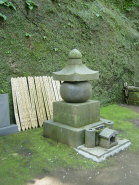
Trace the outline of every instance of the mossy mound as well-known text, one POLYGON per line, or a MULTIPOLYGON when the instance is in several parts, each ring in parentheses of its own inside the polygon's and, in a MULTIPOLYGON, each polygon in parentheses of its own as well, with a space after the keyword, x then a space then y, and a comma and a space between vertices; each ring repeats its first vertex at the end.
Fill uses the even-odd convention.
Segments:
POLYGON ((106 103, 122 100, 122 94, 123 82, 127 81, 132 84, 134 77, 134 66, 139 57, 137 52, 138 48, 139 33, 138 31, 139 27, 138 22, 139 15, 137 14, 138 6, 137 1, 132 1, 130 4, 123 0, 122 7, 120 4, 116 4, 117 1, 98 0, 94 1, 74 0, 52 0, 39 0, 41 1, 33 0, 38 6, 30 10, 27 7, 24 0, 17 1, 13 0, 12 1, 16 8, 16 11, 5 6, 1 6, 1 13, 7 16, 7 20, 5 22, 1 20, 0 25, 0 43, 1 41, 0 52, 1 59, 0 66, 0 92, 7 92, 11 95, 10 78, 17 76, 51 75, 53 71, 56 71, 60 69, 66 64, 69 51, 74 48, 78 49, 82 52, 85 64, 95 70, 100 70, 100 80, 94 84, 95 92, 95 98, 99 98, 103 104, 106 103))

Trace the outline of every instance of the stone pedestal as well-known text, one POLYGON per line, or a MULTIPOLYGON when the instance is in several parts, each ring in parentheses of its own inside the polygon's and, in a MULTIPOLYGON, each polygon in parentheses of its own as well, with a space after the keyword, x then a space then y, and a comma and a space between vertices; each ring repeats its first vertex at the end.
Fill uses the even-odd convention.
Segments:
POLYGON ((73 147, 77 147, 84 144, 85 142, 85 131, 89 129, 96 128, 105 125, 107 126, 108 124, 111 125, 113 124, 113 122, 108 120, 102 119, 98 120, 100 121, 87 125, 83 126, 84 127, 77 128, 64 124, 57 122, 52 121, 54 120, 50 120, 44 121, 43 127, 44 125, 43 131, 44 131, 43 135, 48 138, 50 138, 54 140, 68 145, 73 147))
POLYGON ((84 136, 84 128, 80 127, 82 128, 76 128, 63 124, 56 122, 52 121, 54 120, 49 120, 44 122, 44 136, 55 140, 56 141, 66 144, 70 146, 75 147, 79 146, 83 144, 85 139, 84 136))
POLYGON ((117 131, 111 129, 113 122, 108 120, 100 119, 100 104, 98 101, 90 100, 89 99, 92 93, 92 88, 89 82, 91 80, 95 80, 99 78, 99 71, 94 71, 86 67, 82 62, 82 55, 76 48, 69 53, 69 64, 60 71, 52 73, 55 80, 64 81, 60 86, 60 92, 61 96, 64 101, 56 102, 53 103, 53 120, 44 121, 44 136, 50 138, 54 140, 68 145, 74 147, 76 151, 85 156, 98 162, 99 162, 107 157, 120 151, 126 148, 130 145, 130 141, 117 141, 117 131), (99 153, 95 151, 99 149, 99 153), (111 148, 108 150, 105 148, 111 148), (112 146, 116 145, 115 148, 112 146))
POLYGON ((92 123, 97 122, 100 120, 100 105, 99 101, 90 100, 84 103, 67 103, 63 101, 58 102, 54 102, 53 105, 53 112, 54 110, 53 118, 54 122, 57 122, 77 128, 87 125, 92 123))
POLYGON ((6 135, 18 132, 18 128, 17 125, 13 124, 10 124, 9 110, 8 95, 9 94, 0 94, 0 136, 6 135))
POLYGON ((126 139, 122 139, 118 138, 117 141, 117 145, 116 145, 112 147, 107 149, 102 147, 98 146, 92 148, 88 148, 84 145, 82 145, 78 147, 75 149, 76 151, 77 152, 85 157, 90 159, 96 162, 100 162, 105 160, 105 159, 118 153, 123 150, 127 149, 131 144, 131 142, 130 141, 126 139))
POLYGON ((93 123, 99 122, 98 123, 97 125, 101 125, 103 121, 100 121, 100 114, 99 109, 100 111, 100 105, 99 101, 90 100, 84 103, 69 103, 62 101, 53 103, 53 112, 54 110, 53 120, 49 120, 44 122, 44 136, 51 138, 55 140, 69 145, 75 147, 82 145, 85 141, 85 129, 88 128, 93 127, 93 123))

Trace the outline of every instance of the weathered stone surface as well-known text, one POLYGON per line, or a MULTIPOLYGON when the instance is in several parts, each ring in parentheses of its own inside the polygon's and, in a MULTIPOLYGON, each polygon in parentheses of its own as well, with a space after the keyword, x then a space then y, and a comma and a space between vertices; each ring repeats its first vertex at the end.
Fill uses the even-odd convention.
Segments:
POLYGON ((99 146, 106 148, 111 148, 113 146, 117 145, 117 136, 118 132, 115 130, 110 129, 108 128, 104 128, 99 134, 99 139, 100 137, 99 142, 99 146))
POLYGON ((108 120, 102 119, 98 122, 97 122, 90 124, 87 125, 79 128, 75 128, 71 126, 56 122, 55 122, 52 120, 50 120, 44 121, 43 128, 43 135, 48 138, 50 138, 54 140, 68 145, 73 147, 77 147, 81 145, 85 144, 85 131, 91 129, 98 127, 102 125, 106 125, 104 124, 111 121, 108 120))
POLYGON ((53 105, 53 110, 54 114, 53 116, 54 122, 58 122, 78 128, 95 122, 98 122, 100 119, 100 108, 99 110, 100 105, 99 101, 90 100, 84 103, 67 103, 63 101, 59 102, 54 102, 53 105))
POLYGON ((0 136, 3 136, 16 133, 17 131, 18 133, 18 126, 15 124, 11 124, 8 126, 0 128, 0 136))
POLYGON ((83 64, 82 63, 82 54, 76 49, 72 50, 69 54, 69 64, 60 71, 56 72, 53 73, 53 76, 54 80, 65 81, 87 81, 94 80, 99 78, 99 73, 98 71, 94 71, 90 69, 83 64))
POLYGON ((88 128, 90 129, 86 129, 85 132, 85 147, 90 148, 97 146, 96 145, 96 130, 93 128, 88 128))
POLYGON ((121 151, 127 148, 131 145, 131 142, 129 140, 123 139, 118 139, 118 143, 117 145, 112 147, 112 148, 107 149, 99 146, 91 148, 84 147, 86 146, 84 145, 80 146, 76 149, 75 149, 77 152, 85 157, 97 162, 100 162, 104 160, 110 156, 114 156, 112 155, 116 154, 121 151))
POLYGON ((9 94, 0 94, 0 128, 3 127, 9 126, 10 124, 9 110, 8 95, 9 94))
POLYGON ((9 108, 8 95, 9 94, 0 94, 0 136, 2 136, 15 133, 18 132, 18 126, 14 124, 10 124, 9 108))
POLYGON ((80 145, 84 144, 84 128, 75 128, 56 122, 51 121, 53 120, 49 120, 44 122, 44 136, 48 138, 54 139, 54 140, 68 145, 74 147, 80 146, 80 145))
POLYGON ((74 49, 70 51, 69 54, 69 59, 81 59, 82 58, 82 54, 80 53, 81 52, 76 49, 74 49))
POLYGON ((60 85, 60 93, 63 100, 70 103, 81 103, 86 101, 91 97, 92 93, 92 87, 90 83, 88 82, 65 82, 60 85))
POLYGON ((104 128, 100 133, 99 136, 103 137, 104 138, 109 139, 114 136, 114 137, 119 133, 115 130, 113 130, 108 128, 104 128))

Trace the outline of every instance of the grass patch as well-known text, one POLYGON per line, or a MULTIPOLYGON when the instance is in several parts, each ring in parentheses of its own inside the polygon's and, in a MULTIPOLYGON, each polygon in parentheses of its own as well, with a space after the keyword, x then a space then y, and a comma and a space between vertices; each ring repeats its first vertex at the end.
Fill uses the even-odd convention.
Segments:
MULTIPOLYGON (((71 148, 67 146, 45 138, 42 135, 42 128, 38 128, 30 131, 27 131, 12 135, 6 136, 0 138, 0 167, 1 165, 0 172, 1 185, 8 185, 10 184, 15 185, 19 184, 22 185, 40 175, 46 175, 49 171, 56 170, 63 168, 85 169, 94 168, 100 168, 106 166, 115 164, 114 158, 111 158, 99 164, 85 158, 79 155, 71 148)), ((130 139, 132 143, 131 150, 133 151, 139 149, 138 143, 139 139, 139 129, 127 120, 135 119, 139 117, 139 115, 131 110, 121 107, 117 105, 111 105, 106 107, 101 108, 101 114, 103 118, 114 120, 115 124, 114 128, 122 131, 120 135, 125 138, 130 139)))
POLYGON ((12 135, 6 136, 0 138, 0 166, 3 168, 0 168, 0 181, 2 185, 8 185, 10 184, 15 185, 20 184, 20 185, 24 184, 35 177, 40 175, 45 174, 50 171, 62 168, 73 168, 77 169, 78 168, 82 169, 89 168, 102 167, 108 163, 106 162, 99 164, 84 158, 76 153, 73 149, 67 146, 45 138, 42 135, 42 128, 38 128, 31 131, 27 131, 12 135))

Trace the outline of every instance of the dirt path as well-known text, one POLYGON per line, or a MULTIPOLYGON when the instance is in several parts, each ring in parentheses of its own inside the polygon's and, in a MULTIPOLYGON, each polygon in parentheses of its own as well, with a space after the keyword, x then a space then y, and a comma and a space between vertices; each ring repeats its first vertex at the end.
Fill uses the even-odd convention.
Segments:
MULTIPOLYGON (((31 182, 27 184, 30 185, 139 185, 139 152, 134 153, 127 150, 127 151, 120 152, 120 153, 114 156, 113 155, 114 163, 112 166, 96 169, 86 170, 82 170, 76 169, 78 170, 69 169, 65 169, 48 173, 47 173, 45 177, 39 179, 35 179, 31 182)), ((139 113, 139 107, 131 106, 127 106, 126 104, 126 107, 130 108, 135 111, 139 113)))
POLYGON ((31 184, 38 185, 139 185, 139 153, 134 154, 126 151, 124 151, 115 156, 114 157, 116 161, 114 166, 106 167, 101 169, 83 170, 64 169, 59 171, 57 171, 53 172, 40 179, 35 179, 33 183, 28 183, 28 185, 33 185, 31 184))
POLYGON ((139 113, 139 106, 129 105, 125 104, 121 104, 121 106, 128 108, 138 113, 139 113))

